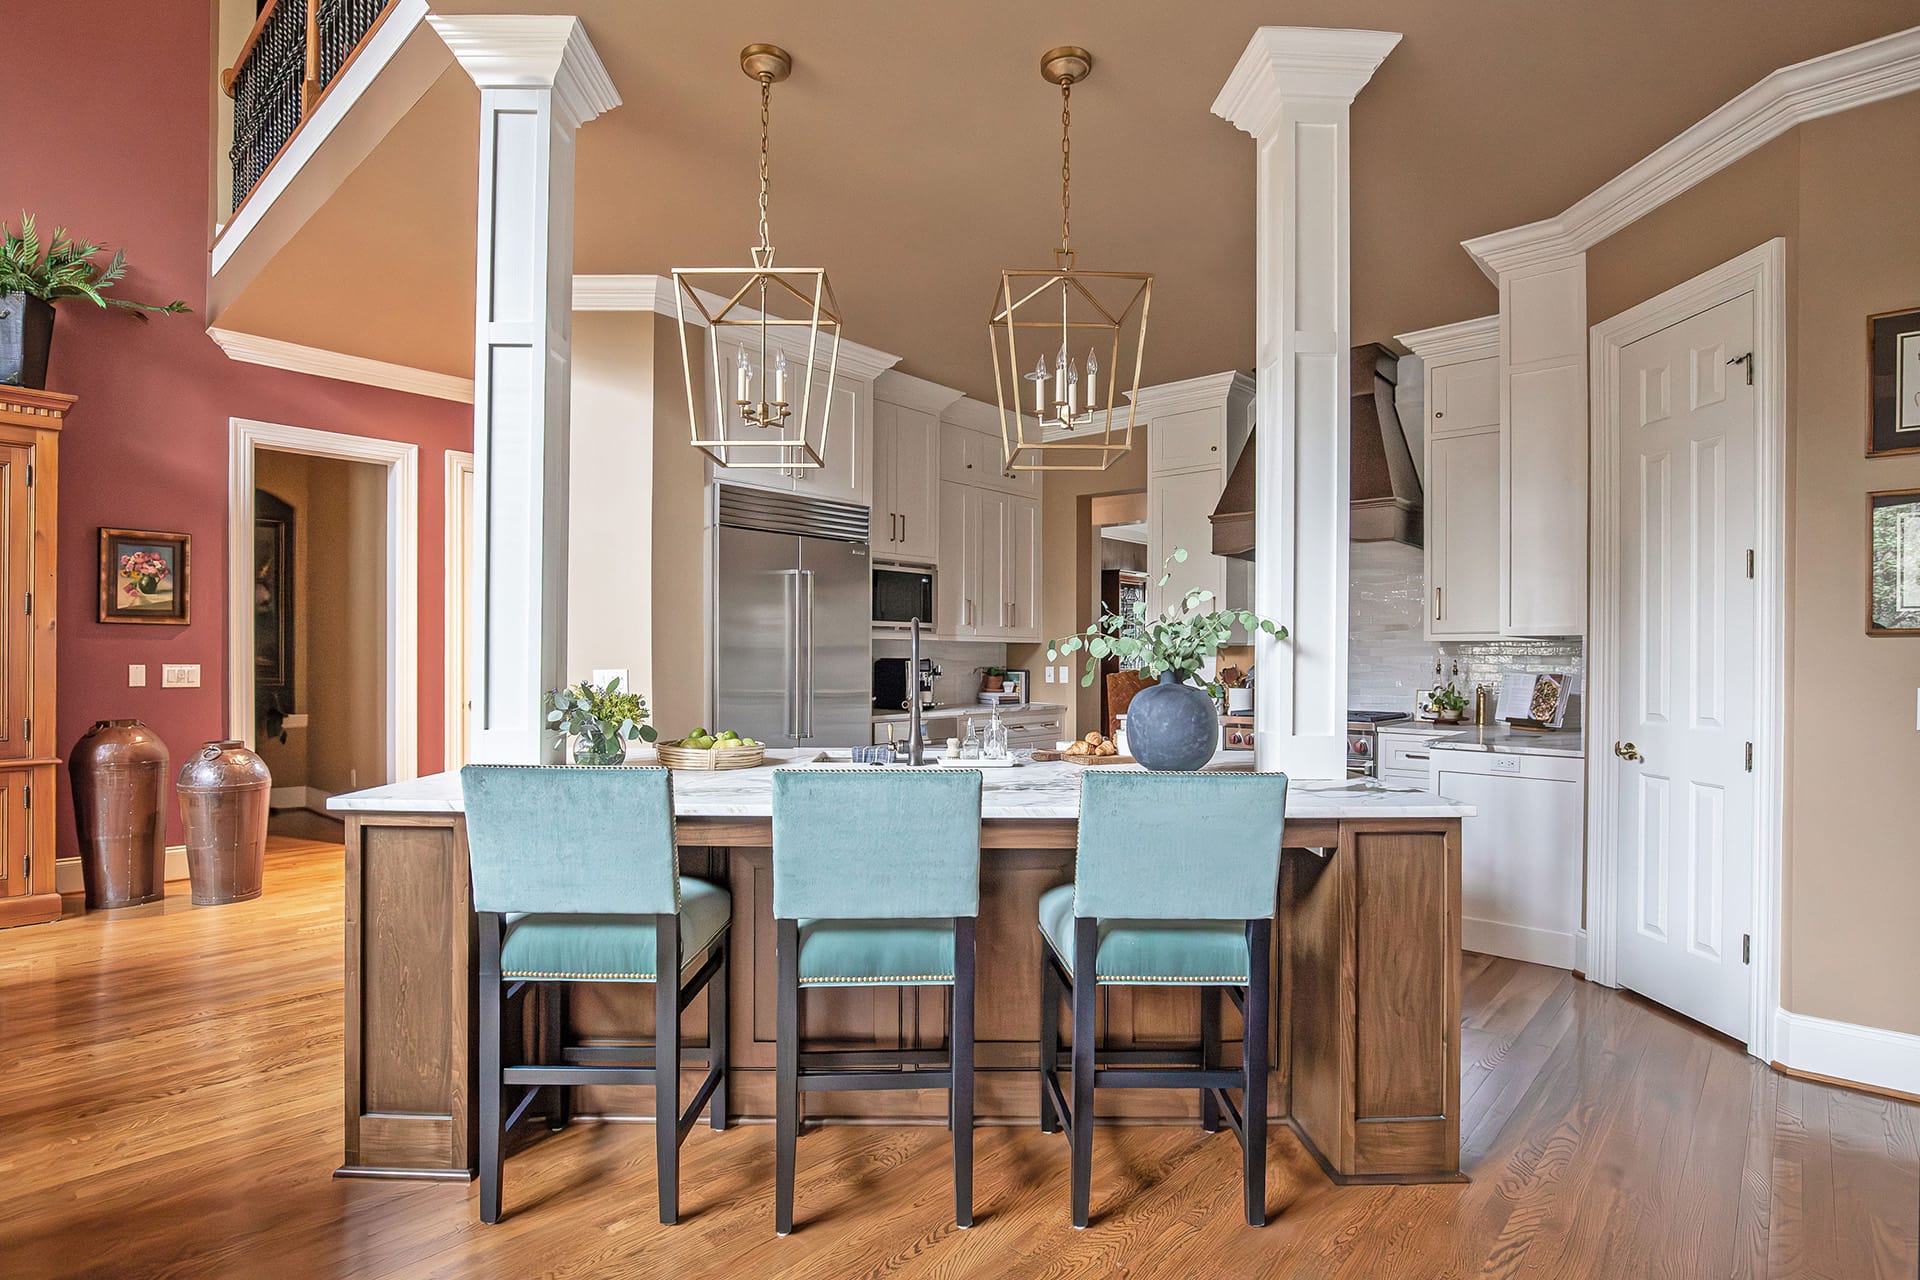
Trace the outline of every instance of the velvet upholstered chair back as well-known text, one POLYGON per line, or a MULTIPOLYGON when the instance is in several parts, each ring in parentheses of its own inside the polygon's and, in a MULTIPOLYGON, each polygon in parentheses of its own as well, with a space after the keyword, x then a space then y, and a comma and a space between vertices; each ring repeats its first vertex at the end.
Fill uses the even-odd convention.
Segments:
POLYGON ((773 776, 773 914, 778 918, 929 919, 978 915, 981 778, 979 771, 931 768, 919 771, 779 769, 773 776))
POLYGON ((1285 774, 1205 773, 1153 773, 1089 770, 1082 780, 1074 902, 1075 916, 1119 919, 1246 920, 1274 914, 1287 786, 1285 774))
POLYGON ((633 915, 676 913, 679 881, 673 829, 670 774, 663 768, 585 766, 469 765, 461 770, 475 910, 486 912, 562 913, 633 915))

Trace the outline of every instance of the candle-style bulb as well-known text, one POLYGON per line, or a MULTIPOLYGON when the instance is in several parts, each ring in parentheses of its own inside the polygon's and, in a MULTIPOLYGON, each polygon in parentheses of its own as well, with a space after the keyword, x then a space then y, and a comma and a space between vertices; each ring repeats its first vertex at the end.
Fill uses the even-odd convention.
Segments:
POLYGON ((1033 372, 1024 377, 1034 384, 1034 412, 1039 415, 1044 415, 1045 386, 1049 376, 1047 370, 1044 354, 1040 354, 1033 372))
POLYGON ((1077 360, 1069 361, 1068 370, 1066 402, 1066 417, 1070 419, 1076 415, 1078 406, 1079 382, 1079 369, 1077 360))
POLYGON ((736 402, 743 405, 751 402, 752 368, 746 352, 743 348, 737 353, 736 370, 736 402))
POLYGON ((784 352, 778 352, 775 359, 773 401, 777 405, 785 406, 788 402, 786 390, 787 378, 787 360, 784 352))
POLYGON ((1097 406, 1097 378, 1099 367, 1096 353, 1090 348, 1085 365, 1086 377, 1085 406, 1090 412, 1097 406))

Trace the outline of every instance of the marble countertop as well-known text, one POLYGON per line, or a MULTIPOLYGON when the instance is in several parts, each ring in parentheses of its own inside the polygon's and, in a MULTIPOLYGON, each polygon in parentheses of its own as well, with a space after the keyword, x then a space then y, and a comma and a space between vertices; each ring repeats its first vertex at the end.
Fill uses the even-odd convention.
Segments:
MULTIPOLYGON (((1475 807, 1418 788, 1362 779, 1294 782, 1289 789, 1287 816, 1298 819, 1471 817, 1475 807)), ((874 768, 847 764, 845 753, 768 750, 766 764, 752 769, 721 771, 678 771, 674 777, 675 812, 680 817, 771 817, 771 772, 779 765, 818 764, 823 767, 874 768)), ((982 814, 985 819, 1078 819, 1081 781, 1087 767, 1060 762, 1026 763, 1014 769, 983 770, 982 814)), ((444 773, 333 797, 326 807, 337 813, 458 813, 463 807, 458 774, 444 773)), ((1243 753, 1228 753, 1212 767, 1243 770, 1250 767, 1243 753)), ((1138 766, 1118 765, 1107 768, 1130 769, 1138 766)))
POLYGON ((1465 732, 1432 741, 1431 748, 1436 749, 1546 755, 1579 758, 1584 756, 1583 732, 1578 728, 1539 732, 1514 729, 1503 723, 1483 726, 1469 726, 1465 732))
MULTIPOLYGON (((976 703, 938 705, 923 712, 923 718, 943 718, 976 714, 984 717, 993 709, 976 703)), ((1003 717, 1032 712, 1047 713, 1063 712, 1067 710, 1065 704, 1041 701, 1035 701, 1024 704, 1000 706, 999 710, 1003 717)), ((876 723, 895 722, 906 722, 910 716, 906 711, 892 713, 874 712, 871 719, 876 723)))

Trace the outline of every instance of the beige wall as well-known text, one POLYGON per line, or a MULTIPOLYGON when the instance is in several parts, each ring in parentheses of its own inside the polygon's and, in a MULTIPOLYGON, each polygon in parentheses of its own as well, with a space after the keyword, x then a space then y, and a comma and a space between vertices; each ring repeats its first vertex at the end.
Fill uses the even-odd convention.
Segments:
POLYGON ((386 665, 386 472, 382 466, 264 450, 256 458, 256 483, 294 506, 295 711, 310 717, 306 728, 288 728, 286 744, 266 741, 260 745, 277 787, 308 786, 330 794, 387 782, 386 665))
MULTIPOLYGON (((1051 472, 1044 475, 1042 487, 1042 626, 1047 638, 1059 638, 1085 628, 1094 618, 1097 605, 1098 544, 1090 520, 1090 502, 1095 495, 1145 490, 1147 479, 1147 428, 1135 428, 1132 450, 1105 472, 1051 472)), ((1065 688, 1045 684, 1046 645, 1015 645, 1008 646, 1008 665, 1034 671, 1036 700, 1061 700, 1072 706, 1075 734, 1096 726, 1098 719, 1098 689, 1080 687, 1085 655, 1071 665, 1075 683, 1065 688)))
POLYGON ((1867 460, 1866 316, 1920 305, 1920 93, 1803 125, 1589 253, 1590 318, 1603 319, 1777 235, 1788 238, 1789 288, 1787 826, 1782 1004, 1795 1012, 1920 1034, 1920 932, 1913 925, 1913 904, 1920 901, 1920 788, 1911 785, 1920 745, 1914 722, 1914 689, 1920 685, 1920 642, 1865 635, 1865 494, 1871 490, 1920 487, 1920 455, 1867 460))

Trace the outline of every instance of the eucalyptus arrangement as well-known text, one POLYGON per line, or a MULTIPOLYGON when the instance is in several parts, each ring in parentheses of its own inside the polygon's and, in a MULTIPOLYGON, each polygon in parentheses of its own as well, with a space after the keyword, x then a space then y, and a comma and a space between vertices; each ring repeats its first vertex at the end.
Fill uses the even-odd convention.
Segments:
POLYGON ((577 764, 614 765, 624 762, 627 742, 638 740, 654 742, 658 732, 647 722, 651 715, 643 695, 621 689, 621 680, 616 676, 604 688, 583 680, 545 695, 546 724, 557 735, 553 745, 557 747, 572 739, 572 759, 577 764))
MULTIPOLYGON (((1087 665, 1081 685, 1092 686, 1104 658, 1110 655, 1133 660, 1159 684, 1136 693, 1124 714, 1128 753, 1151 770, 1195 770, 1206 764, 1219 744, 1215 699, 1221 696, 1221 687, 1213 682, 1190 683, 1221 647, 1232 642, 1235 627, 1285 640, 1288 628, 1245 609, 1218 608, 1211 590, 1191 589, 1156 617, 1149 617, 1143 600, 1121 613, 1105 612, 1083 632, 1050 642, 1046 653, 1050 662, 1064 655, 1085 652, 1087 665)), ((1172 566, 1189 558, 1185 548, 1176 548, 1163 564, 1158 586, 1170 582, 1172 566)))
POLYGON ((54 320, 53 303, 79 297, 104 308, 116 309, 144 320, 148 312, 179 313, 189 310, 182 300, 155 305, 108 294, 127 273, 124 250, 115 250, 104 264, 96 260, 105 246, 71 237, 64 227, 56 227, 43 246, 33 216, 23 212, 19 229, 0 223, 0 383, 43 388, 54 320))
MULTIPOLYGON (((1189 683, 1221 647, 1231 643, 1235 626, 1286 640, 1288 628, 1244 609, 1213 608, 1214 592, 1197 588, 1189 591, 1155 618, 1148 618, 1144 601, 1135 602, 1126 614, 1105 612, 1082 633, 1050 641, 1047 653, 1050 662, 1079 651, 1087 654, 1082 686, 1092 686, 1102 659, 1111 654, 1124 659, 1137 658, 1148 675, 1158 679, 1171 672, 1177 683, 1189 683)), ((1165 562, 1157 584, 1163 587, 1170 581, 1172 565, 1188 560, 1186 548, 1175 548, 1165 562)), ((1209 682, 1202 685, 1213 698, 1220 696, 1220 685, 1209 682)))

